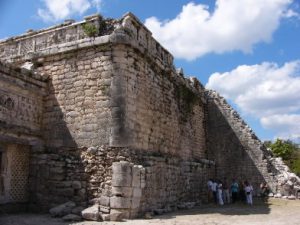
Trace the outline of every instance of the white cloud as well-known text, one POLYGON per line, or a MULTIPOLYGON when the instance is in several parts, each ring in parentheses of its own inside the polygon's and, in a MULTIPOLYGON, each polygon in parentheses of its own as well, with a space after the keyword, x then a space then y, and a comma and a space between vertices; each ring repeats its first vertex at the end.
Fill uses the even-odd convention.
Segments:
POLYGON ((299 127, 300 121, 300 114, 284 114, 280 115, 274 115, 266 117, 262 117, 261 119, 261 123, 263 127, 269 129, 278 131, 277 132, 277 137, 287 139, 299 139, 300 137, 300 125, 299 127))
POLYGON ((182 10, 176 18, 166 21, 160 21, 154 17, 146 19, 145 24, 153 33, 154 37, 158 39, 163 45, 173 53, 175 57, 191 60, 208 53, 222 53, 230 51, 239 50, 247 53, 251 52, 254 44, 261 42, 271 42, 273 32, 277 29, 282 18, 291 17, 298 15, 293 10, 289 8, 293 0, 261 0, 257 1, 249 0, 216 0, 214 12, 210 12, 207 5, 201 4, 189 3, 183 6, 182 10))
POLYGON ((300 113, 300 100, 299 96, 300 90, 300 61, 292 61, 285 64, 281 67, 274 63, 267 62, 257 65, 242 65, 229 72, 221 73, 215 73, 211 75, 207 84, 206 85, 207 88, 216 90, 225 97, 232 100, 241 110, 243 114, 250 114, 255 117, 260 119, 261 124, 266 128, 274 130, 279 136, 296 135, 296 136, 300 134, 299 130, 300 128, 299 123, 300 113))
POLYGON ((53 22, 61 20, 68 18, 73 15, 78 14, 82 15, 85 11, 86 12, 89 8, 94 7, 99 11, 101 6, 102 1, 100 0, 43 0, 44 4, 45 4, 45 8, 39 8, 37 13, 38 13, 39 18, 40 16, 44 21, 49 22, 53 22))
POLYGON ((101 7, 103 3, 103 1, 101 0, 92 0, 92 5, 95 6, 96 10, 97 8, 97 12, 100 12, 101 7))

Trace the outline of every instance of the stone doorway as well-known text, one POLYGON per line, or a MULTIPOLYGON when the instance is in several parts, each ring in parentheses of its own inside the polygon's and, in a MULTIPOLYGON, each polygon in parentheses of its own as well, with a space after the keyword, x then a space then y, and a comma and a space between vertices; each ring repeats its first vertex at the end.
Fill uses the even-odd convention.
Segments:
POLYGON ((0 143, 0 204, 11 203, 19 203, 28 201, 28 186, 29 164, 29 146, 5 143, 0 143))

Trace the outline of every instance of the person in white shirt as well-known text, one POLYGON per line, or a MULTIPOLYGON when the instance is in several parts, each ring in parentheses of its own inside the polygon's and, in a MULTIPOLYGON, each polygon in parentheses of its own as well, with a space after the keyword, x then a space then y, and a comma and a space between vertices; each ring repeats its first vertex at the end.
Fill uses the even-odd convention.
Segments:
POLYGON ((253 193, 253 188, 251 184, 247 181, 245 181, 245 187, 244 189, 245 191, 247 204, 252 205, 253 203, 252 195, 253 193))
POLYGON ((216 181, 214 180, 212 184, 212 189, 214 200, 214 201, 217 205, 217 199, 218 201, 217 196, 217 185, 218 185, 216 181))
POLYGON ((209 179, 207 183, 207 185, 208 191, 207 189, 208 193, 208 202, 211 202, 213 198, 213 194, 212 187, 213 184, 212 179, 209 179))
POLYGON ((218 199, 219 205, 224 205, 223 196, 223 188, 222 183, 220 180, 218 183, 218 199))

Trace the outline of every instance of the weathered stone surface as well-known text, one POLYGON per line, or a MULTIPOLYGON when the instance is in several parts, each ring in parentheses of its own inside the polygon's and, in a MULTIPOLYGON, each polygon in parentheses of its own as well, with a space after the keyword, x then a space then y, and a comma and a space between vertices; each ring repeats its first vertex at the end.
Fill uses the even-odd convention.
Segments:
POLYGON ((65 216, 62 218, 64 221, 81 221, 82 219, 82 217, 78 215, 74 214, 69 214, 65 216))
POLYGON ((82 186, 80 181, 73 181, 72 183, 72 187, 77 190, 77 189, 81 189, 82 186))
POLYGON ((281 198, 282 197, 281 193, 277 193, 273 196, 276 198, 281 198))
POLYGON ((130 197, 132 196, 133 188, 131 187, 117 187, 113 186, 112 189, 112 194, 113 196, 122 197, 130 197))
POLYGON ((133 191, 132 196, 135 197, 139 198, 142 197, 142 188, 133 188, 133 191))
POLYGON ((103 221, 110 221, 110 214, 102 214, 101 216, 103 221))
POLYGON ((67 202, 63 204, 62 204, 50 209, 49 212, 52 215, 50 216, 57 217, 61 217, 71 213, 73 208, 77 207, 75 206, 77 205, 73 202, 69 201, 70 202, 67 202))
POLYGON ((101 196, 99 200, 99 204, 103 206, 110 206, 110 197, 106 196, 101 196))
POLYGON ((85 208, 81 206, 80 206, 73 208, 71 212, 73 213, 71 214, 75 214, 81 216, 81 213, 85 208))
POLYGON ((83 210, 81 213, 82 214, 82 218, 86 219, 87 220, 98 221, 100 218, 99 205, 95 205, 93 206, 92 206, 83 210))
POLYGON ((152 219, 153 217, 153 216, 152 212, 146 212, 144 216, 145 219, 152 219))
POLYGON ((289 198, 287 199, 291 200, 295 200, 297 198, 293 195, 287 197, 289 198))
POLYGON ((110 204, 111 208, 119 209, 123 209, 130 208, 131 204, 131 200, 130 198, 122 197, 121 197, 114 196, 110 198, 110 204))
POLYGON ((105 206, 101 205, 100 206, 100 212, 108 214, 110 213, 110 207, 105 206))
POLYGON ((123 221, 125 219, 129 219, 129 212, 125 211, 112 209, 110 213, 110 221, 123 221))
MULTIPOLYGON (((28 192, 32 193, 32 198, 45 208, 58 202, 64 202, 72 199, 77 205, 86 206, 89 202, 101 205, 99 210, 96 206, 87 210, 86 216, 93 219, 103 218, 116 220, 137 216, 140 210, 156 209, 168 212, 176 209, 178 201, 185 202, 178 207, 188 208, 195 199, 206 199, 206 183, 209 178, 218 177, 236 178, 240 180, 251 179, 256 192, 261 182, 267 181, 273 193, 279 192, 283 195, 289 196, 296 193, 300 188, 300 179, 291 173, 281 160, 273 157, 258 139, 252 130, 217 92, 207 91, 196 78, 186 78, 182 70, 175 71, 172 55, 159 44, 139 20, 129 13, 120 20, 106 20, 94 15, 77 24, 68 23, 0 42, 0 59, 18 65, 22 65, 34 71, 29 71, 0 64, 0 141, 4 146, 12 144, 31 146, 30 162, 9 147, 5 151, 11 163, 10 173, 24 181, 24 186, 18 186, 17 190, 24 190, 20 202, 28 202, 28 192), (95 26, 97 32, 90 37, 83 28, 83 23, 95 26), (14 167, 24 164, 25 172, 15 172, 14 167), (29 191, 25 188, 29 182, 29 191), (23 177, 30 177, 28 181, 23 177)), ((55 215, 62 215, 70 211, 60 208, 55 215)), ((80 209, 73 209, 74 213, 80 209)))

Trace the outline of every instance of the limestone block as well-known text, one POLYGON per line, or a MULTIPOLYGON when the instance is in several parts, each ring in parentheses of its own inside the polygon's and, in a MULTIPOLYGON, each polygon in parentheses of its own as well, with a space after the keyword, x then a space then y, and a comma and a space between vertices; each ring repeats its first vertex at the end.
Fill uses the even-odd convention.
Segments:
POLYGON ((146 187, 146 183, 145 180, 141 180, 141 188, 145 188, 146 187))
POLYGON ((82 219, 82 217, 78 215, 74 214, 69 214, 65 216, 62 218, 64 221, 81 221, 82 219))
POLYGON ((130 208, 131 204, 131 202, 130 198, 122 197, 118 197, 114 196, 110 198, 110 204, 111 208, 120 209, 126 209, 130 208))
POLYGON ((295 200, 297 198, 293 195, 291 195, 287 197, 289 198, 287 199, 291 200, 295 200))
POLYGON ((134 190, 130 187, 112 187, 112 194, 113 196, 124 197, 131 197, 132 195, 132 191, 134 190))
POLYGON ((110 213, 110 207, 100 205, 100 212, 103 213, 110 213))
POLYGON ((89 147, 87 150, 87 152, 93 155, 97 152, 97 147, 89 147))
POLYGON ((101 196, 99 200, 100 205, 105 206, 110 206, 110 197, 106 196, 101 196))
POLYGON ((103 221, 110 221, 110 214, 102 214, 101 216, 103 221))
POLYGON ((132 167, 130 163, 125 161, 120 161, 122 162, 114 162, 112 166, 112 174, 113 172, 112 179, 112 186, 117 186, 115 187, 121 186, 130 187, 131 185, 132 180, 131 169, 132 167))
POLYGON ((83 218, 87 220, 89 220, 98 221, 100 217, 99 209, 99 205, 94 205, 94 206, 84 209, 81 213, 83 218))
POLYGON ((110 213, 110 221, 122 221, 124 219, 129 219, 129 211, 125 210, 120 210, 112 209, 110 213))
POLYGON ((60 189, 56 189, 55 192, 58 193, 56 194, 61 196, 72 197, 74 194, 74 189, 72 188, 58 188, 60 189))
POLYGON ((80 206, 73 208, 71 212, 73 214, 80 215, 81 217, 81 211, 85 210, 84 209, 84 207, 80 206))
POLYGON ((278 193, 273 196, 276 198, 281 198, 282 197, 281 193, 278 193))
POLYGON ((133 165, 132 172, 132 186, 135 187, 140 187, 141 185, 141 176, 140 169, 139 167, 135 165, 134 167, 133 165))
POLYGON ((57 217, 61 217, 71 213, 72 209, 76 207, 76 204, 74 202, 70 201, 68 202, 67 202, 63 204, 62 204, 50 209, 49 212, 52 215, 50 216, 57 217))
POLYGON ((139 216, 139 209, 137 208, 135 209, 131 209, 130 212, 130 217, 131 219, 136 218, 139 216))
POLYGON ((78 190, 77 195, 80 197, 84 198, 86 195, 86 189, 85 188, 81 188, 83 189, 78 190))
POLYGON ((112 165, 112 169, 113 173, 122 173, 129 174, 131 173, 131 169, 132 167, 130 163, 126 161, 122 161, 118 162, 114 162, 112 165))
POLYGON ((139 199, 142 195, 142 189, 140 188, 133 188, 133 191, 132 196, 135 197, 139 197, 139 199))
POLYGON ((140 204, 140 197, 133 197, 131 200, 131 208, 134 209, 139 208, 140 204))
POLYGON ((72 187, 77 190, 77 189, 81 189, 81 182, 79 181, 73 181, 72 183, 72 187))

